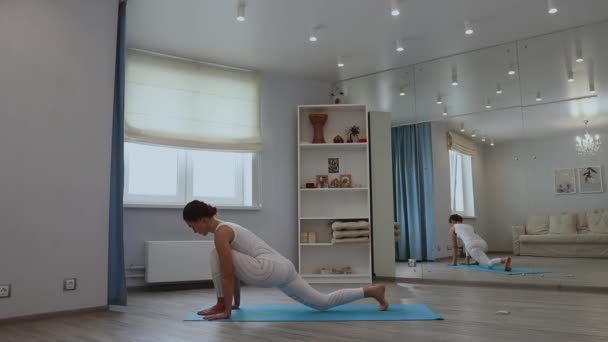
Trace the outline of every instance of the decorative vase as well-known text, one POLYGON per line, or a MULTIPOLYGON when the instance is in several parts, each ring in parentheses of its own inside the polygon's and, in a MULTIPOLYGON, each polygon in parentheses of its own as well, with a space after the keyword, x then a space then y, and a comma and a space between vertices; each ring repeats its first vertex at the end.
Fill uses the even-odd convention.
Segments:
POLYGON ((312 143, 325 143, 323 130, 324 126, 327 121, 328 115, 324 113, 313 113, 309 115, 309 118, 314 130, 313 140, 312 143))

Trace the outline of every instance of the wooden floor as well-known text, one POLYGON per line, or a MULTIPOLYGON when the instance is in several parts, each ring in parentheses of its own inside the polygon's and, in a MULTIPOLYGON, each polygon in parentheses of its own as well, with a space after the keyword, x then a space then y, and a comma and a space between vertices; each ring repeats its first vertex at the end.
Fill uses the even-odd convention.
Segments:
MULTIPOLYGON (((537 274, 519 275, 507 275, 448 267, 449 259, 432 262, 419 262, 416 267, 409 267, 407 262, 397 262, 396 275, 399 278, 433 280, 461 281, 496 283, 514 285, 538 285, 559 288, 573 287, 581 289, 588 288, 604 288, 608 289, 608 259, 580 258, 559 258, 543 257, 513 256, 513 267, 550 272, 542 275, 537 274)), ((506 256, 502 254, 489 253, 490 257, 506 256)))
MULTIPOLYGON (((608 341, 608 295, 598 294, 463 286, 394 284, 388 284, 388 296, 391 303, 424 303, 444 317, 443 321, 376 322, 337 322, 319 323, 313 322, 257 323, 205 322, 182 322, 183 317, 205 304, 214 301, 213 289, 164 292, 131 292, 129 299, 130 305, 127 313, 101 312, 0 325, 0 342, 47 341, 292 341, 447 341, 451 342, 526 341, 552 342, 565 341, 608 341), (509 310, 511 315, 497 315, 496 310, 509 310)), ((275 290, 244 287, 243 292, 243 304, 292 304, 291 300, 275 290)), ((317 288, 324 291, 333 290, 333 286, 324 285, 317 288)), ((359 303, 372 303, 366 299, 359 303)))

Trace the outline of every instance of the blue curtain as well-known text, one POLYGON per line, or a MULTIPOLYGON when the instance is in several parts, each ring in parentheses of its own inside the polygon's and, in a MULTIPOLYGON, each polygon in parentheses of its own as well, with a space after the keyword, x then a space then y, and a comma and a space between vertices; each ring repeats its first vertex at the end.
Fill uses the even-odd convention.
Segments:
POLYGON ((392 140, 395 220, 401 224, 401 238, 398 244, 397 259, 406 260, 410 258, 420 260, 434 260, 435 225, 434 206, 433 173, 431 123, 417 124, 392 128, 392 140))
POLYGON ((124 171, 124 137, 123 133, 124 113, 125 63, 126 48, 125 44, 126 16, 126 1, 121 1, 119 6, 116 56, 114 102, 113 115, 112 136, 111 176, 110 191, 109 232, 108 273, 108 305, 127 305, 127 294, 124 261, 123 218, 123 193, 124 171))

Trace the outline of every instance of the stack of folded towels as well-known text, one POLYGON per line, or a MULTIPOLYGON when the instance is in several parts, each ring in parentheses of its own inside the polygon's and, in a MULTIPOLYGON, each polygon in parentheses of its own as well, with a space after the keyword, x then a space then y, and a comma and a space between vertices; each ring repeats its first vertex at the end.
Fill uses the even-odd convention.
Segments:
POLYGON ((348 222, 336 221, 332 223, 332 238, 331 242, 334 244, 351 243, 357 243, 368 242, 370 239, 370 232, 369 221, 349 221, 348 222))

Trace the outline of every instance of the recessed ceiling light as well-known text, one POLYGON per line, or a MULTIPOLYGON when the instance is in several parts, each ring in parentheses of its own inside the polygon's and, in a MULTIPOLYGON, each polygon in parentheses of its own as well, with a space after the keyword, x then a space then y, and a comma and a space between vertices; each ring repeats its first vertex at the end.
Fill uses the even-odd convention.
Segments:
POLYGON ((496 95, 497 94, 502 94, 503 92, 502 87, 500 83, 497 83, 496 95))
POLYGON ((240 1, 239 4, 237 11, 237 18, 236 16, 237 21, 241 22, 245 21, 245 6, 244 2, 240 1))
POLYGON ((556 14, 558 11, 557 6, 556 8, 555 1, 553 0, 547 0, 547 10, 549 14, 556 14))
POLYGON ((310 36, 309 35, 309 40, 310 42, 314 42, 318 41, 318 30, 316 27, 312 32, 310 36))
POLYGON ((441 104, 443 103, 441 95, 437 95, 437 99, 436 102, 437 104, 441 104))
POLYGON ((402 86, 401 88, 400 86, 399 95, 401 96, 405 96, 406 94, 405 89, 406 88, 402 86))
POLYGON ((461 123, 460 133, 461 132, 465 132, 464 123, 461 123))
POLYGON ((443 116, 447 116, 448 114, 447 106, 448 105, 444 106, 443 112, 442 114, 443 116))
POLYGON ((396 17, 400 15, 399 5, 398 0, 391 0, 391 15, 396 17))
POLYGON ((401 52, 405 50, 404 49, 403 42, 401 40, 397 40, 396 43, 396 50, 397 52, 401 52))
POLYGON ((490 146, 495 146, 495 144, 493 140, 490 142, 490 146))
POLYGON ((341 57, 339 55, 338 57, 337 66, 340 68, 344 67, 345 65, 341 57))
POLYGON ((541 92, 539 91, 537 91, 536 97, 536 101, 538 102, 542 101, 541 92))
POLYGON ((466 20, 464 24, 465 28, 465 34, 468 35, 472 35, 474 32, 473 28, 470 21, 466 20))
POLYGON ((516 74, 516 72, 514 64, 510 64, 508 70, 508 75, 512 76, 516 74))
POLYGON ((489 99, 487 99, 485 108, 487 109, 491 109, 492 107, 491 103, 489 99))
POLYGON ((452 67, 452 86, 457 86, 458 84, 458 76, 456 66, 452 67))
POLYGON ((574 82, 575 80, 574 76, 574 72, 571 70, 569 70, 568 73, 568 82, 574 82))
POLYGON ((481 140, 482 142, 486 142, 486 138, 484 137, 482 137, 481 140))

